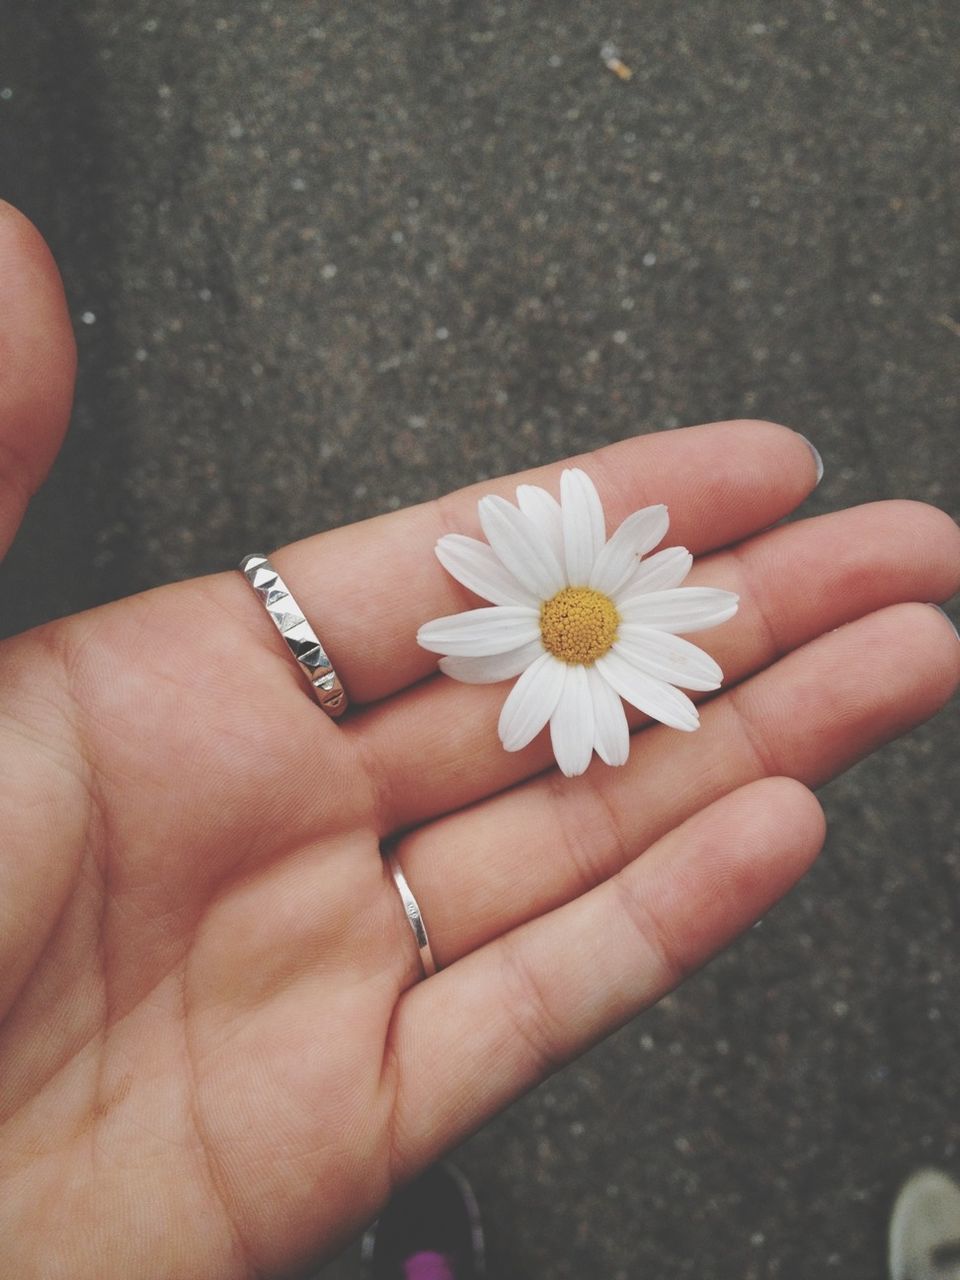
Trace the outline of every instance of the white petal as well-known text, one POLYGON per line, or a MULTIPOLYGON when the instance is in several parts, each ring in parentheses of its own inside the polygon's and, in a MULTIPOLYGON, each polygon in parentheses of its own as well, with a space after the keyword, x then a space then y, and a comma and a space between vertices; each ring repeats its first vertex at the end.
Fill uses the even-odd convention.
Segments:
POLYGON ((498 731, 501 742, 507 751, 519 751, 533 740, 554 713, 564 682, 565 666, 549 653, 545 653, 525 670, 512 689, 504 704, 499 718, 498 731))
POLYGON ((517 488, 516 495, 520 510, 537 525, 546 537, 559 563, 563 565, 563 543, 561 510, 559 502, 547 491, 537 486, 522 485, 517 488))
POLYGON ((564 577, 560 563, 550 546, 547 537, 531 519, 503 498, 493 495, 482 498, 478 504, 478 511, 484 534, 503 565, 518 581, 541 601, 549 599, 564 587, 564 577))
POLYGON ((705 651, 678 636, 656 629, 625 623, 620 626, 613 650, 619 652, 642 672, 686 689, 707 691, 719 688, 723 679, 721 668, 705 651))
POLYGON ((699 717, 695 706, 686 695, 665 682, 647 675, 636 668, 621 654, 612 650, 596 661, 596 668, 618 694, 646 715, 674 728, 689 731, 699 728, 699 717))
POLYGON ((435 549, 437 557, 445 569, 464 586, 480 597, 498 605, 516 604, 538 607, 538 600, 506 570, 493 550, 486 543, 460 534, 448 534, 439 540, 435 549))
POLYGON ((681 587, 676 589, 648 593, 630 600, 618 601, 617 607, 623 622, 640 624, 676 634, 702 630, 722 623, 734 615, 738 607, 738 595, 716 588, 681 587))
POLYGON ((539 638, 539 615, 536 610, 522 606, 496 606, 464 612, 431 621, 420 628, 416 640, 424 648, 436 653, 478 657, 505 653, 539 638))
POLYGON ((578 665, 565 665, 562 691, 550 721, 551 741, 559 769, 568 777, 578 776, 587 769, 592 755, 594 738, 594 708, 586 668, 578 665))
POLYGON ((595 722, 594 729, 594 747, 598 755, 607 765, 618 766, 625 764, 629 754, 629 727, 620 697, 594 667, 589 667, 587 673, 593 704, 595 722))
POLYGON ((443 673, 460 682, 471 684, 496 683, 517 676, 544 653, 542 642, 538 639, 502 654, 474 657, 447 656, 440 658, 439 667, 443 673))
POLYGON ((636 596, 656 591, 678 588, 687 576, 693 563, 693 557, 686 548, 670 546, 641 562, 619 591, 618 600, 628 603, 636 596))
POLYGON ((638 567, 639 557, 643 556, 663 539, 670 524, 666 506, 660 504, 640 510, 627 517, 599 553, 589 580, 589 586, 608 595, 613 595, 627 582, 638 567))
POLYGON ((596 489, 589 477, 580 469, 567 469, 561 475, 561 505, 565 563, 568 586, 587 586, 594 564, 604 545, 605 531, 603 509, 596 489))

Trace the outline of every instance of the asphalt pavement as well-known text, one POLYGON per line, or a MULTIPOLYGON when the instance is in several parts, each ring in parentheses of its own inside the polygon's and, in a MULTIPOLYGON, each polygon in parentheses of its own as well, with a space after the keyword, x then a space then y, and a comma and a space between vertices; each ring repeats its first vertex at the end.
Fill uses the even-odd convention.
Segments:
MULTIPOLYGON (((80 346, 81 376, 71 438, 0 576, 0 635, 152 585, 230 566, 248 552, 632 434, 731 417, 764 417, 802 429, 823 453, 826 477, 802 514, 898 495, 960 511, 958 412, 957 70, 960 11, 951 0, 642 3, 589 0, 473 5, 446 0, 336 5, 293 0, 55 0, 28 5, 0 0, 0 194, 27 211, 48 238, 63 269, 80 346)), ((886 1216, 897 1182, 919 1162, 960 1170, 960 821, 956 706, 824 789, 830 832, 824 856, 804 883, 740 942, 672 996, 509 1110, 457 1153, 490 1219, 497 1278, 643 1278, 880 1277, 886 1216)), ((329 1280, 356 1275, 354 1250, 324 1271, 329 1280)))

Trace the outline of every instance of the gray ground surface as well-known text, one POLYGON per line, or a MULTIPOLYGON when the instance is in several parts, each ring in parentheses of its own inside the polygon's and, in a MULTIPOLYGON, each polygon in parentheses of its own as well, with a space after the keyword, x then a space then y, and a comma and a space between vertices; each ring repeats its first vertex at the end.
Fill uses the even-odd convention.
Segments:
MULTIPOLYGON (((815 511, 896 494, 930 500, 958 513, 956 164, 958 8, 948 0, 833 0, 514 4, 108 0, 23 5, 0 0, 0 191, 34 217, 60 257, 76 319, 83 370, 72 437, 0 578, 2 632, 133 590, 234 563, 241 553, 632 433, 737 415, 770 417, 804 429, 823 451, 827 478, 808 506, 815 511), (603 42, 614 41, 634 76, 622 81, 600 59, 603 42)), ((498 1277, 878 1277, 886 1209, 897 1180, 919 1160, 960 1168, 957 708, 826 789, 831 831, 825 858, 792 897, 697 979, 478 1134, 460 1153, 493 1222, 498 1277)), ((350 1253, 327 1271, 330 1280, 356 1274, 350 1253)))

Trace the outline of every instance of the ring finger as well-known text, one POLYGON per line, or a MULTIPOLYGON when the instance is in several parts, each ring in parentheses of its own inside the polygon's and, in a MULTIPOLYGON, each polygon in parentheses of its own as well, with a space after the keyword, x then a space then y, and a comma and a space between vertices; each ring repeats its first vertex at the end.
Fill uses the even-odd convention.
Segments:
MULTIPOLYGON (((914 600, 944 600, 958 587, 959 535, 952 521, 938 510, 909 502, 887 502, 824 516, 768 531, 732 549, 709 556, 696 565, 687 582, 729 588, 741 594, 740 610, 734 619, 706 635, 705 646, 723 670, 727 688, 822 633, 889 605, 914 600)), ((368 759, 383 779, 382 831, 397 830, 457 808, 530 777, 553 763, 545 733, 523 751, 508 753, 500 745, 496 724, 508 685, 464 686, 442 677, 366 713, 354 725, 362 734, 368 759)), ((670 749, 679 749, 679 735, 672 730, 666 739, 670 749)))
POLYGON ((623 769, 593 771, 559 785, 553 773, 421 829, 402 841, 397 855, 418 898, 438 964, 446 965, 501 934, 577 896, 611 876, 669 830, 721 796, 761 777, 783 775, 814 787, 835 776, 873 748, 930 717, 951 696, 960 678, 960 648, 942 617, 925 605, 902 605, 878 612, 806 645, 704 707, 702 726, 697 734, 680 735, 658 726, 635 736, 632 757, 623 769))

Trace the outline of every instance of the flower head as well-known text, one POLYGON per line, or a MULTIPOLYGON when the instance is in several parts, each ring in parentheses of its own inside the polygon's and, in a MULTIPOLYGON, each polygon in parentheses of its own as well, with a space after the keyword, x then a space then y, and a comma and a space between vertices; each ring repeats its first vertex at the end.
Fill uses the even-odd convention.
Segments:
POLYGON ((719 589, 681 586, 692 565, 692 555, 680 546, 647 555, 663 540, 669 524, 666 506, 656 505, 634 512, 607 540, 603 510, 594 484, 581 469, 562 472, 560 502, 538 486, 520 485, 515 506, 499 496, 485 496, 477 505, 486 543, 457 533, 441 537, 435 550, 442 565, 462 584, 492 605, 426 623, 417 634, 419 645, 442 656, 439 667, 450 677, 468 683, 491 683, 519 677, 503 704, 497 731, 506 751, 522 750, 549 723, 554 754, 562 773, 573 777, 586 770, 594 750, 608 765, 623 765, 629 754, 629 730, 621 698, 661 723, 689 732, 700 726, 697 708, 680 689, 711 690, 720 687, 723 672, 708 654, 680 636, 719 624, 737 612, 738 596, 719 589))

